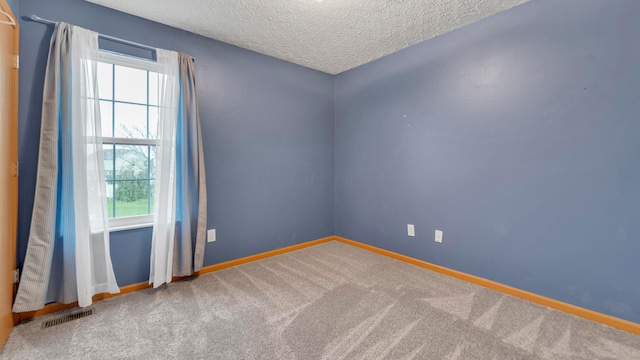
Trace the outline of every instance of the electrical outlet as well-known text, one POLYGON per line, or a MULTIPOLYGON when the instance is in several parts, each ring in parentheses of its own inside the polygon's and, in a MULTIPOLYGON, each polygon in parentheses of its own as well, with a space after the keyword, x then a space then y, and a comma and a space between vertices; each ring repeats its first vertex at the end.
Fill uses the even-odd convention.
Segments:
POLYGON ((207 232, 207 242, 215 242, 216 240, 216 229, 209 229, 207 232))
POLYGON ((442 243, 443 239, 443 231, 439 230, 435 230, 435 242, 440 243, 442 243))
POLYGON ((415 229, 413 224, 407 224, 407 232, 409 237, 415 237, 415 229))

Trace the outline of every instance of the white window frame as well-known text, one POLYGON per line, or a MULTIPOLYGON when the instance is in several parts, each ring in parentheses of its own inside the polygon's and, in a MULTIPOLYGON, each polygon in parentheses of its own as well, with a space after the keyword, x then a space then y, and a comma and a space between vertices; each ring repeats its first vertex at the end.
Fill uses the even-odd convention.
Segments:
MULTIPOLYGON (((152 72, 158 72, 159 67, 157 63, 153 61, 100 50, 97 61, 152 72)), ((154 214, 133 216, 109 218, 109 231, 112 232, 140 228, 153 227, 153 222, 154 214)), ((110 144, 125 145, 146 145, 157 146, 157 140, 153 139, 137 139, 113 137, 107 137, 103 136, 103 144, 112 145, 110 144)))

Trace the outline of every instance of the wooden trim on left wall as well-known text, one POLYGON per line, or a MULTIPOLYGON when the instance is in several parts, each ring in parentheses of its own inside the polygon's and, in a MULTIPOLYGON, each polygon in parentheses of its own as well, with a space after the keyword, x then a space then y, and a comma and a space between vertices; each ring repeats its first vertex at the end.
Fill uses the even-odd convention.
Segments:
MULTIPOLYGON (((180 277, 174 277, 172 281, 178 281, 236 266, 274 256, 335 240, 338 239, 334 236, 323 238, 302 243, 261 253, 225 262, 204 267, 199 271, 190 276, 180 277)), ((15 314, 16 322, 21 322, 52 313, 77 307, 79 303, 76 302, 68 304, 56 303, 47 304, 43 309, 36 311, 19 313, 15 314)), ((92 300, 95 302, 127 294, 133 292, 151 288, 153 286, 145 282, 120 287, 120 293, 116 294, 103 293, 93 296, 92 300)))

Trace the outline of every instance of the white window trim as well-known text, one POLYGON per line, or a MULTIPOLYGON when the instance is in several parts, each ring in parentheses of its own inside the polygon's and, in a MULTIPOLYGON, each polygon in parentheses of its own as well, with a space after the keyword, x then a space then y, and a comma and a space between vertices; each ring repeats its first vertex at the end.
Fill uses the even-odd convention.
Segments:
POLYGON ((126 55, 110 52, 104 50, 100 50, 98 56, 98 61, 104 62, 127 67, 135 68, 140 70, 157 72, 160 68, 158 64, 154 61, 135 57, 131 57, 126 55))
POLYGON ((112 232, 141 228, 153 227, 153 214, 148 214, 150 215, 134 216, 113 218, 109 219, 109 231, 112 232))
POLYGON ((119 145, 130 145, 151 146, 157 146, 157 139, 150 139, 130 138, 108 137, 103 137, 102 143, 110 145, 114 144, 119 145))
MULTIPOLYGON (((158 72, 159 66, 153 61, 100 50, 98 57, 98 61, 137 69, 147 71, 158 72)), ((153 222, 154 214, 147 215, 109 218, 109 232, 114 232, 142 228, 153 227, 153 222)), ((103 144, 140 145, 146 145, 157 146, 157 139, 136 139, 112 137, 103 137, 103 144)))

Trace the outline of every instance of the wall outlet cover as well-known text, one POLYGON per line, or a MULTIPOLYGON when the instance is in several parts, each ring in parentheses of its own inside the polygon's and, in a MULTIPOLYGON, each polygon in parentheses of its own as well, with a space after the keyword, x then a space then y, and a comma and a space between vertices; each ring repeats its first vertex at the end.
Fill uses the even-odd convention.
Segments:
POLYGON ((207 242, 215 242, 216 240, 216 229, 209 229, 207 232, 207 242))
POLYGON ((435 230, 435 242, 442 243, 443 239, 443 231, 439 230, 435 230))
POLYGON ((413 224, 407 224, 407 232, 409 237, 414 237, 415 235, 415 229, 413 224))

